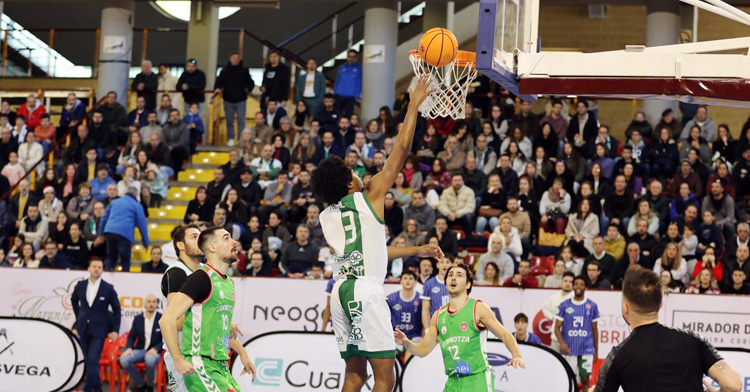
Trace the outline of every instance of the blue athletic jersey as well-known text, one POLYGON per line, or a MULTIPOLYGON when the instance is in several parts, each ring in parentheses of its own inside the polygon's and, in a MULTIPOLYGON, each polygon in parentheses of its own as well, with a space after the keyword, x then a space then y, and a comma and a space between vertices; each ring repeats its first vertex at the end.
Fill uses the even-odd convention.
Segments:
MULTIPOLYGON (((527 332, 527 338, 525 342, 542 346, 542 343, 539 337, 532 332, 527 332)), ((515 338, 516 334, 517 333, 513 332, 512 334, 515 338)))
POLYGON ((422 308, 422 301, 420 298, 420 293, 416 291, 412 298, 406 300, 401 296, 401 292, 397 291, 387 296, 386 300, 391 312, 391 322, 394 329, 397 328, 406 334, 409 339, 416 337, 421 336, 422 326, 421 314, 422 308))
POLYGON ((430 300, 430 318, 442 306, 449 304, 449 295, 446 287, 443 281, 439 281, 437 275, 425 281, 424 290, 421 299, 426 300, 430 300))
POLYGON ((562 320, 562 336, 565 342, 570 347, 570 356, 590 355, 594 353, 594 345, 592 324, 599 321, 600 315, 597 304, 591 300, 587 298, 580 302, 576 302, 572 297, 560 303, 556 320, 562 320))
POLYGON ((335 279, 332 278, 328 281, 327 286, 325 291, 330 295, 332 293, 333 287, 335 283, 335 279))

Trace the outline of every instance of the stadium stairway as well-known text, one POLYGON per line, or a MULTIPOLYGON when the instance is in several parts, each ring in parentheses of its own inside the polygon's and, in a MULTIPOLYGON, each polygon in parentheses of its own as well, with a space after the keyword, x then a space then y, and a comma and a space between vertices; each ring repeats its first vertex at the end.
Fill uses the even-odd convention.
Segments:
MULTIPOLYGON (((189 164, 184 165, 183 171, 179 172, 176 181, 170 181, 168 195, 159 208, 149 208, 148 228, 151 247, 160 246, 171 240, 170 235, 172 230, 177 226, 182 224, 189 201, 194 199, 196 190, 199 186, 204 186, 213 179, 213 169, 228 162, 231 147, 225 146, 214 146, 206 145, 197 147, 196 153, 192 156, 189 164)), ((146 248, 142 245, 140 233, 137 229, 135 235, 136 242, 132 248, 131 271, 140 271, 142 263, 150 261, 150 248, 146 248)))

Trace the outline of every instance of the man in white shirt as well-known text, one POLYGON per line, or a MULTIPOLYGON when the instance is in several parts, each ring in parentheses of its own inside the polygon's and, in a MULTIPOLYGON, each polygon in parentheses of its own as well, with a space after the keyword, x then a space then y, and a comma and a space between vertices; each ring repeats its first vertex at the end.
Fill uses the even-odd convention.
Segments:
MULTIPOLYGON (((161 63, 158 67, 158 91, 175 91, 177 88, 178 78, 171 74, 168 69, 167 65, 165 63, 161 63)), ((182 94, 174 92, 169 94, 171 101, 173 107, 178 108, 182 107, 182 94)))
POLYGON ((323 99, 326 92, 326 83, 325 78, 322 73, 316 71, 317 65, 315 59, 309 59, 306 64, 306 73, 304 76, 300 75, 299 80, 304 82, 295 84, 295 96, 304 101, 311 116, 315 117, 323 107, 323 99))
POLYGON ((145 311, 134 318, 130 333, 128 337, 126 348, 119 360, 123 369, 127 371, 131 378, 135 383, 138 391, 153 391, 154 377, 157 365, 161 358, 161 353, 163 344, 159 322, 162 314, 156 311, 158 303, 156 295, 150 294, 145 297, 145 311), (140 374, 135 365, 137 363, 145 363, 145 380, 140 374))
MULTIPOLYGON (((544 316, 554 324, 556 315, 558 314, 559 305, 568 298, 572 298, 573 294, 573 283, 575 276, 572 272, 566 271, 563 275, 561 286, 561 290, 557 292, 547 299, 544 304, 542 310, 544 316)), ((551 336, 551 348, 557 352, 560 352, 560 345, 558 340, 554 333, 551 336)))

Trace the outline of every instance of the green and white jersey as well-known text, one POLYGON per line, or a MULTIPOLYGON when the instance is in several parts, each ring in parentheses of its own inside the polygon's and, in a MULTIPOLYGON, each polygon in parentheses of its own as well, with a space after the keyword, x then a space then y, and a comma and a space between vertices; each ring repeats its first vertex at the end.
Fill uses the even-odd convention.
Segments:
POLYGON ((320 215, 320 222, 327 242, 335 251, 333 269, 336 280, 342 276, 360 279, 367 279, 382 284, 386 276, 388 263, 384 221, 378 217, 363 191, 345 196, 341 201, 326 208, 320 215))
MULTIPOLYGON (((235 302, 234 284, 230 276, 224 276, 207 264, 203 264, 190 276, 185 286, 200 282, 208 283, 204 276, 196 276, 202 274, 207 275, 210 280, 210 291, 205 299, 192 305, 185 315, 181 349, 183 356, 200 356, 219 361, 229 360, 229 336, 235 302)), ((185 288, 180 291, 184 292, 185 288)))
POLYGON ((467 376, 481 373, 490 368, 487 358, 487 330, 476 325, 475 308, 480 301, 468 297, 466 302, 461 308, 454 312, 448 311, 448 305, 444 306, 439 309, 437 324, 438 342, 441 347, 445 370, 447 376, 467 376))

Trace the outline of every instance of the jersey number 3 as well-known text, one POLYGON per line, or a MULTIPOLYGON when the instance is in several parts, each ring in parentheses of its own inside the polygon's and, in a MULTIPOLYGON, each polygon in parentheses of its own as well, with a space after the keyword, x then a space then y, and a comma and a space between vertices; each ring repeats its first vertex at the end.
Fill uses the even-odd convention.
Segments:
POLYGON ((349 245, 356 242, 357 238, 356 225, 354 219, 354 213, 351 211, 347 211, 342 213, 342 223, 344 228, 345 234, 345 245, 349 245))

